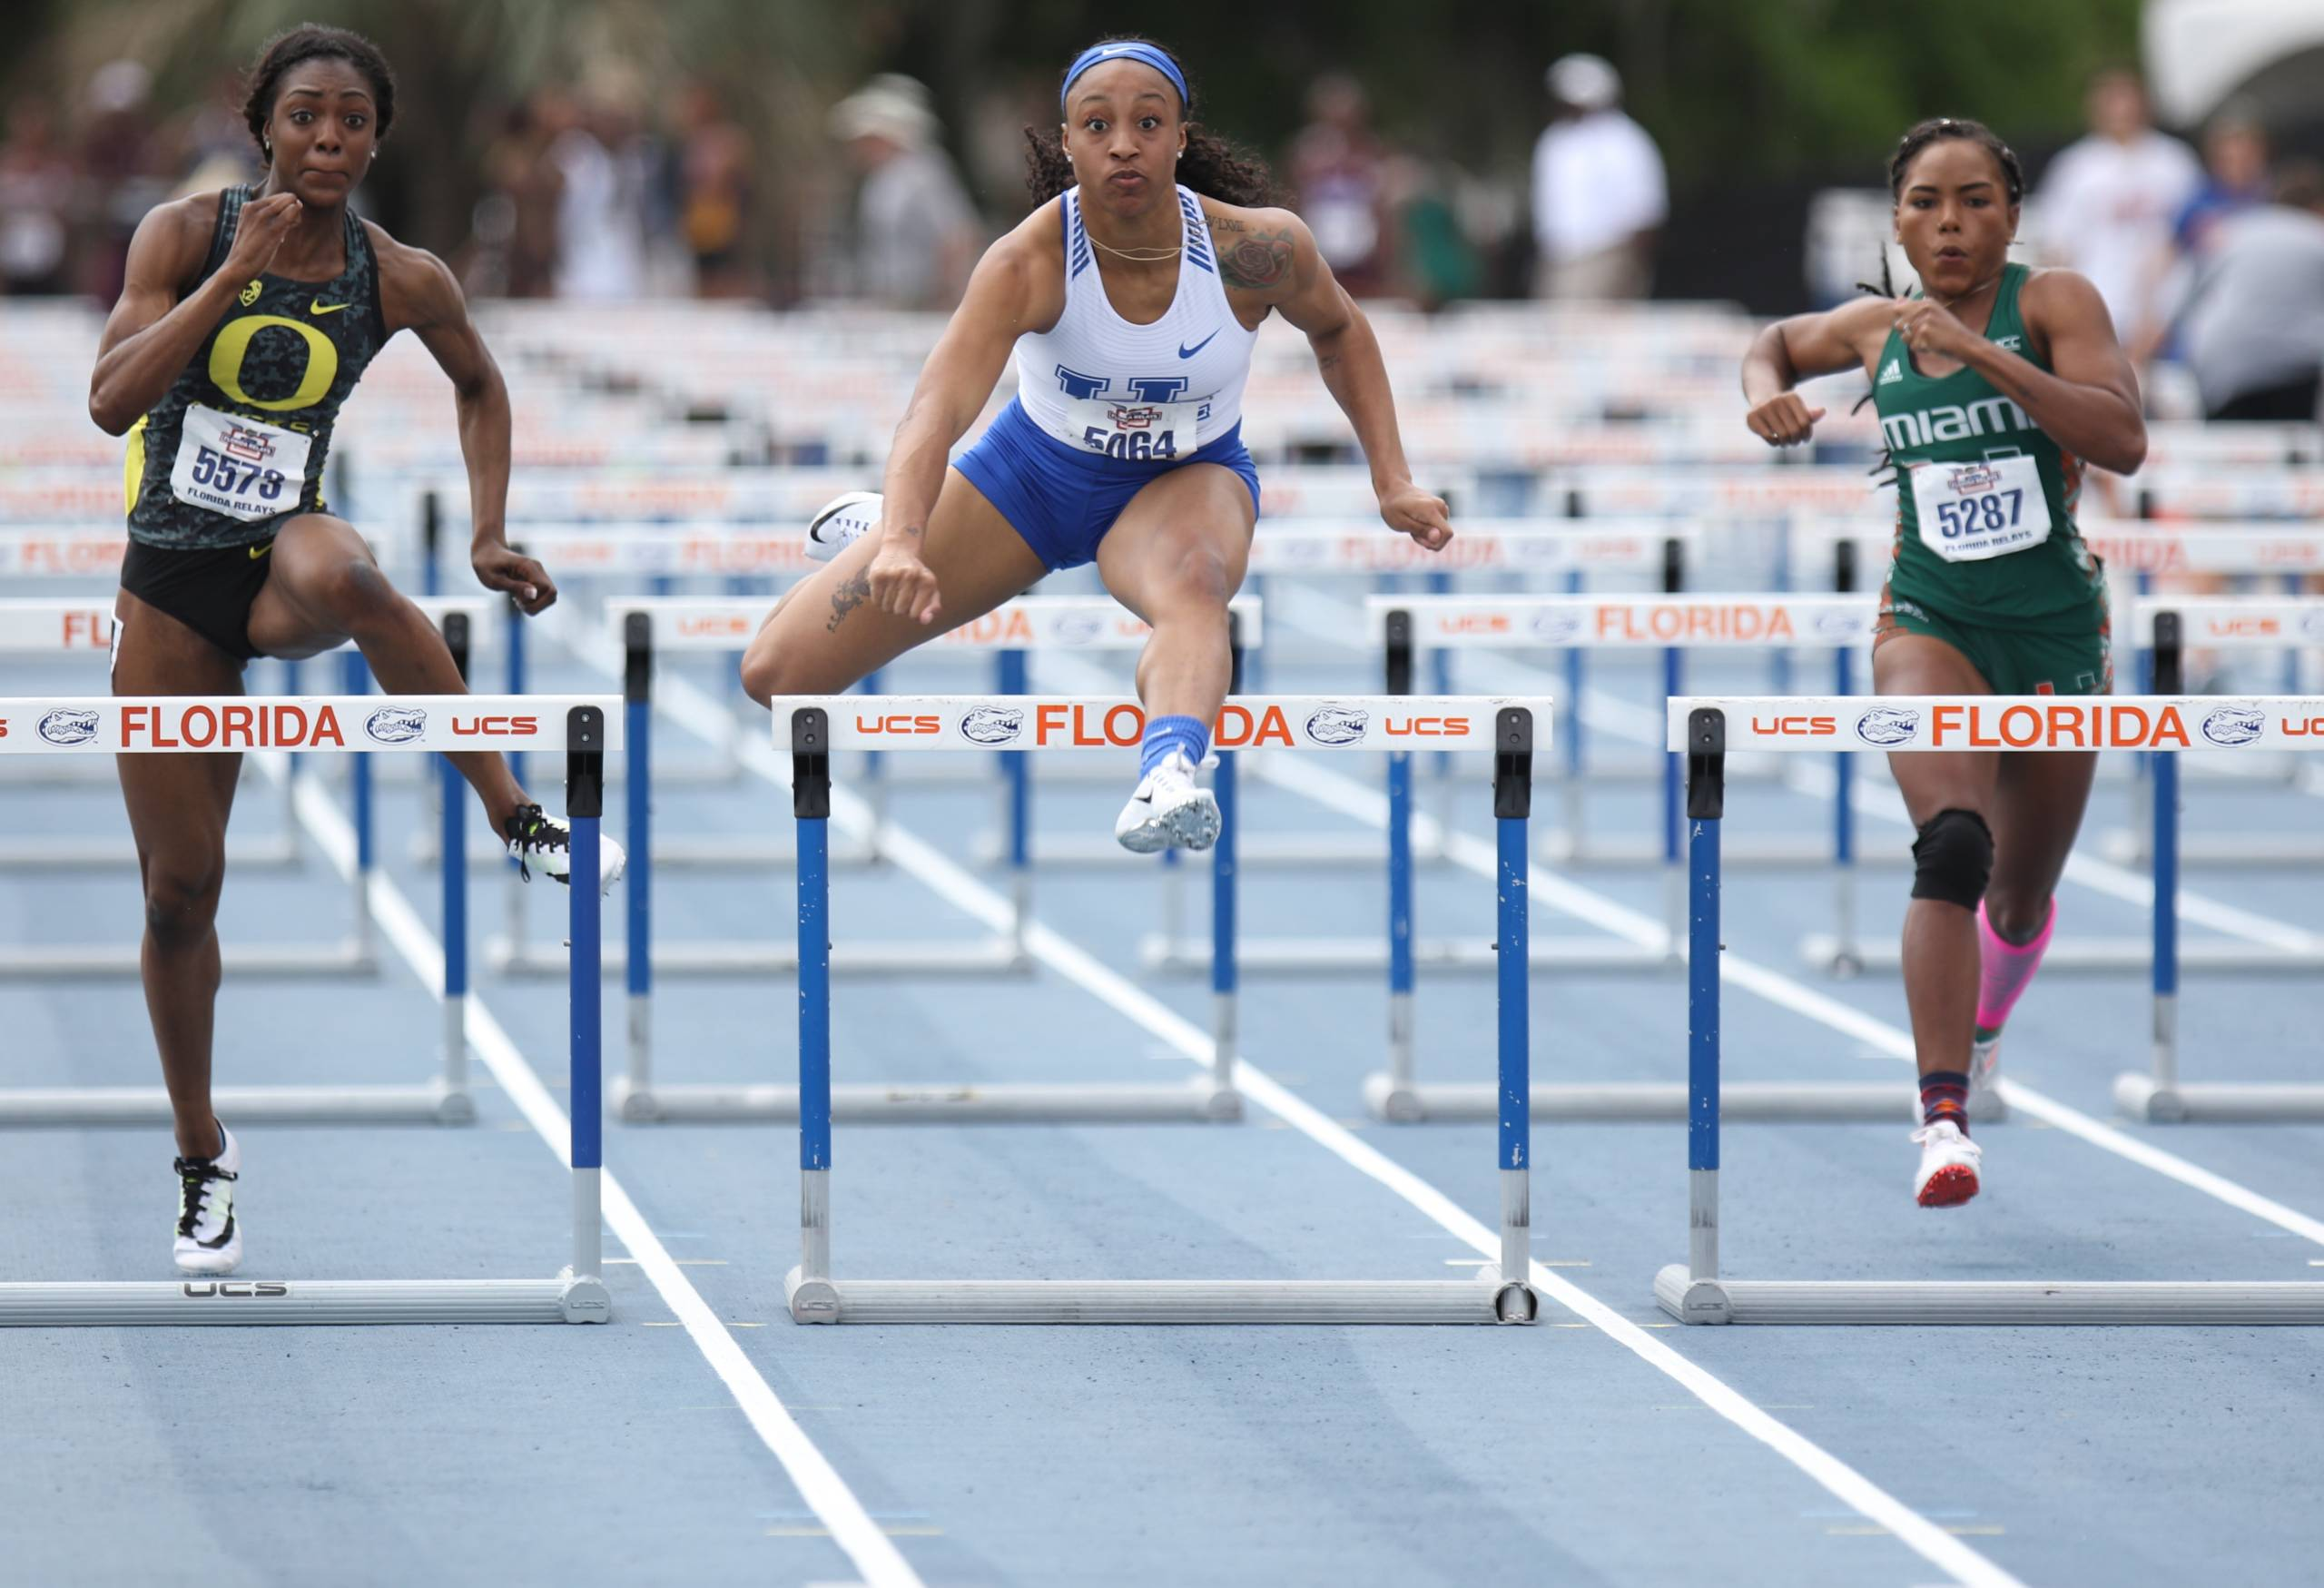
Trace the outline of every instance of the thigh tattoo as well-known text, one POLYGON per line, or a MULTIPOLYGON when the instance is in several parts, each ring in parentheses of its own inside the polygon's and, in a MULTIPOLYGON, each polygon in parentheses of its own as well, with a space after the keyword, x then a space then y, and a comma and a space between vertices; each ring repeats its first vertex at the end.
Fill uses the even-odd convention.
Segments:
POLYGON ((854 610, 870 598, 871 589, 868 574, 860 572, 841 583, 832 599, 832 616, 826 625, 826 633, 835 633, 842 622, 854 610))

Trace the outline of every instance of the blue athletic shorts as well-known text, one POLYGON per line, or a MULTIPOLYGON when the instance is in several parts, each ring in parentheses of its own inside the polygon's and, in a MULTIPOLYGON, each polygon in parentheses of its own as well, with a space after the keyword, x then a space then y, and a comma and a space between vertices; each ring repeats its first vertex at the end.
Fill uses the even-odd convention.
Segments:
POLYGON ((1005 518, 1052 572, 1092 562, 1099 544, 1125 507, 1144 485, 1174 469, 1198 463, 1215 463, 1234 470, 1249 488, 1256 513, 1260 485, 1252 458, 1240 440, 1239 425, 1176 463, 1136 463, 1078 450, 1043 433, 1013 399, 978 440, 952 463, 1005 518))

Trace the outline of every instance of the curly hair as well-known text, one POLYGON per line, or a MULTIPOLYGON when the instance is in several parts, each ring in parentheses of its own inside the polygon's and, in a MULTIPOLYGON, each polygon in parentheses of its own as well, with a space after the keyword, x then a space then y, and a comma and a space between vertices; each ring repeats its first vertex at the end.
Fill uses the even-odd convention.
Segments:
MULTIPOLYGON (((1111 35, 1100 44, 1141 43, 1162 51, 1178 64, 1188 84, 1188 98, 1181 112, 1187 123, 1187 146, 1177 163, 1177 181, 1198 194, 1241 206, 1264 206, 1276 202, 1276 188, 1271 173, 1262 160, 1194 121, 1195 85, 1176 52, 1138 35, 1111 35)), ((1036 209, 1078 182, 1059 128, 1023 128, 1028 146, 1026 184, 1036 209)))
POLYGON ((284 75, 295 66, 321 58, 345 61, 367 79, 376 105, 376 134, 382 141, 393 124, 397 80, 383 53, 369 39, 348 29, 309 24, 281 33, 266 42, 252 72, 242 110, 247 126, 263 153, 269 145, 265 129, 271 119, 284 75))

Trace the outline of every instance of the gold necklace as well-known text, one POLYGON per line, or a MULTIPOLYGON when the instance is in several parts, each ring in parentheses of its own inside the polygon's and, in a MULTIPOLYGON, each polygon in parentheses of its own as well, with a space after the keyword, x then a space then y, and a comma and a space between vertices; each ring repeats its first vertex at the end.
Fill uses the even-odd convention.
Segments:
POLYGON ((1106 244, 1084 225, 1084 231, 1089 241, 1102 251, 1133 262, 1159 262, 1179 256, 1184 251, 1183 239, 1185 223, 1182 218, 1182 244, 1167 249, 1144 249, 1122 250, 1106 244))

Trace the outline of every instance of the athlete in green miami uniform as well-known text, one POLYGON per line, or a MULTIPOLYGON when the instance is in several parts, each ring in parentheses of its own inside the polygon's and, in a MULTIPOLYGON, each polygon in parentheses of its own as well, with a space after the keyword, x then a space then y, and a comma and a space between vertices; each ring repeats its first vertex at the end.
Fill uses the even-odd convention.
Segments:
MULTIPOLYGON (((393 122, 395 78, 375 45, 344 30, 306 26, 269 42, 252 75, 245 118, 269 168, 260 186, 196 194, 151 211, 132 241, 123 291, 105 326, 91 381, 90 415, 108 433, 129 436, 125 486, 130 541, 116 609, 113 686, 117 695, 235 695, 251 656, 307 657, 353 640, 387 691, 405 695, 466 693, 452 656, 424 614, 390 587, 361 536, 322 501, 323 464, 338 409, 373 356, 398 330, 413 330, 452 380, 473 508, 472 567, 480 582, 537 614, 556 598, 545 570, 507 546, 501 524, 511 458, 507 390, 446 266, 350 214, 347 203, 393 122)), ((243 1247, 232 1203, 240 1146, 212 1112, 211 1060, 221 953, 214 925, 240 755, 122 755, 117 762, 145 889, 143 981, 175 1119, 180 1189, 174 1260, 187 1273, 230 1273, 243 1247)), ((566 826, 529 801, 499 754, 451 755, 514 854, 560 879, 567 870, 566 826)), ((623 866, 618 848, 606 844, 600 878, 608 886, 623 866)))
MULTIPOLYGON (((1980 123, 1949 118, 1922 123, 1905 136, 1888 166, 1896 236, 1921 282, 1904 299, 1869 299, 1773 324, 1755 342, 1741 370, 1751 430, 1774 446, 1805 442, 1822 416, 1790 390, 1801 378, 1864 369, 1897 476, 1898 529, 1874 650, 1875 686, 1881 695, 2093 694, 2111 689, 2110 628, 2102 571, 2073 520, 2083 462, 2130 474, 2144 461, 2146 437, 2134 375, 2095 289, 2080 275, 2009 263, 2024 183, 2015 154, 1980 123)), ((1992 1083, 2001 1026, 2037 966, 2053 920, 2053 893, 2083 819, 2096 754, 1896 754, 1890 763, 1917 831, 1915 882, 1903 939, 1905 977, 1923 1090, 1922 1161, 1914 1189, 1921 1206, 1955 1206, 1976 1195, 1981 1153, 1967 1137, 1967 1095, 1992 1083)))

